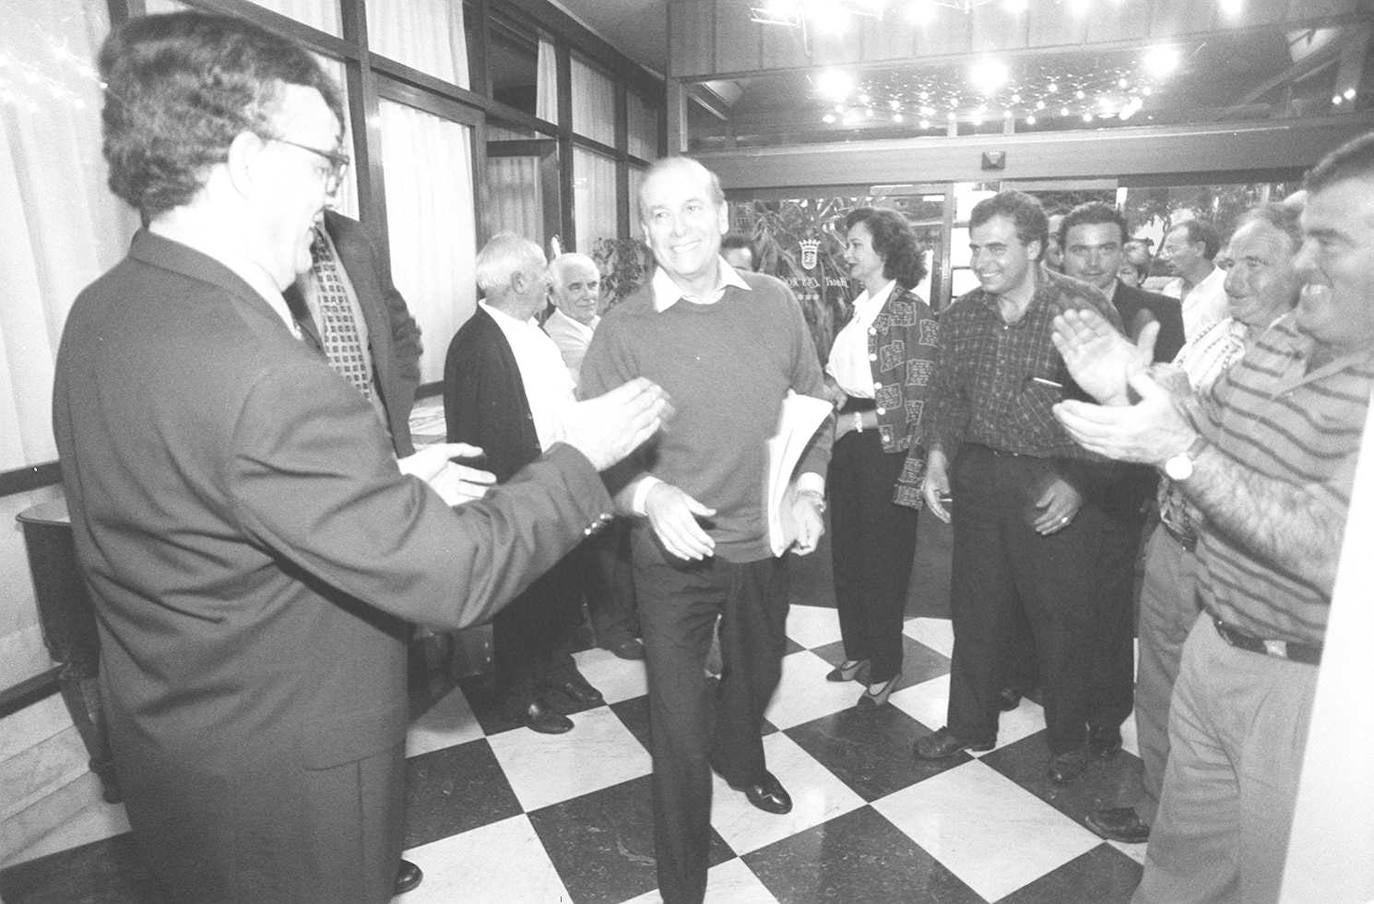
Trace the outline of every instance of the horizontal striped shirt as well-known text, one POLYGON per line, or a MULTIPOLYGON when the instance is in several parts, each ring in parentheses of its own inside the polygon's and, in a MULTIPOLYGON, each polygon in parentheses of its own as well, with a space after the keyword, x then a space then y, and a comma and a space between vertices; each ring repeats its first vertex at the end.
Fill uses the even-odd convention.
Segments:
MULTIPOLYGON (((1250 347, 1240 361, 1217 380, 1210 398, 1204 397, 1198 428, 1211 443, 1248 469, 1275 480, 1302 487, 1315 498, 1327 498, 1348 512, 1355 467, 1374 378, 1374 348, 1344 356, 1308 373, 1307 363, 1315 342, 1298 331, 1293 314, 1281 318, 1250 347)), ((1315 585, 1263 561, 1209 525, 1203 529, 1199 550, 1204 566, 1199 582, 1204 604, 1213 615, 1261 638, 1319 644, 1324 638, 1332 587, 1315 585)))

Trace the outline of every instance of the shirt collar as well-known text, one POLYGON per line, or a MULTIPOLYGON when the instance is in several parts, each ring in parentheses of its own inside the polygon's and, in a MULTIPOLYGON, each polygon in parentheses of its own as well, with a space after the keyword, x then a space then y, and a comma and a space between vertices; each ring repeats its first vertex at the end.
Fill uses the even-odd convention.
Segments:
POLYGON ((521 320, 491 305, 485 299, 477 301, 479 306, 500 323, 512 324, 519 328, 527 328, 532 325, 537 326, 532 318, 521 320))
POLYGON ((600 315, 594 316, 590 323, 584 324, 577 320, 566 315, 556 307, 549 319, 556 320, 567 328, 573 330, 579 334, 592 335, 600 319, 600 315))
POLYGON ((876 314, 893 294, 896 285, 894 279, 889 281, 874 294, 870 295, 866 288, 854 301, 855 310, 867 310, 871 307, 876 314))
MULTIPOLYGON (((686 296, 682 288, 671 278, 663 267, 658 266, 651 280, 651 288, 654 311, 661 313, 667 310, 686 296)), ((746 290, 751 289, 737 271, 728 264, 723 258, 718 256, 718 283, 709 299, 690 299, 699 304, 709 304, 718 301, 728 286, 746 290)))

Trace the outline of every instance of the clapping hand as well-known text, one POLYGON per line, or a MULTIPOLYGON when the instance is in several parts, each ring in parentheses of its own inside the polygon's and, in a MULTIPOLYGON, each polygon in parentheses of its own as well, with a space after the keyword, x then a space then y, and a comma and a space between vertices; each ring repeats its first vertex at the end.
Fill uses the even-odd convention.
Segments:
POLYGON ((1088 309, 1071 309, 1054 317, 1052 339, 1073 378, 1081 388, 1105 405, 1130 405, 1129 382, 1131 377, 1146 370, 1153 360, 1153 349, 1159 330, 1158 321, 1152 321, 1144 325, 1136 342, 1132 343, 1096 312, 1088 309))

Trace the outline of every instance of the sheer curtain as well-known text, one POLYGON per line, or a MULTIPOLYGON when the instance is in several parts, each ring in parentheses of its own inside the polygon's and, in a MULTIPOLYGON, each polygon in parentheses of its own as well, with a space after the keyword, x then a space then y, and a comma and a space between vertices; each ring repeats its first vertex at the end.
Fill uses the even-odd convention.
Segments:
POLYGON ((570 73, 572 105, 572 127, 575 132, 610 146, 615 147, 615 92, 614 81, 573 54, 571 61, 570 73))
POLYGON ((471 128, 399 103, 382 100, 380 106, 389 245, 393 279, 423 331, 422 382, 441 380, 445 355, 452 336, 475 308, 476 290, 473 274, 476 247, 471 142, 471 128))
POLYGON ((554 44, 541 34, 539 38, 537 62, 536 103, 536 117, 554 123, 558 123, 558 89, 556 57, 554 44))
POLYGON ((576 250, 589 254, 596 239, 613 238, 617 237, 616 166, 613 159, 576 147, 573 152, 574 180, 574 219, 576 234, 576 250))
POLYGON ((507 231, 529 238, 542 246, 545 241, 542 213, 544 201, 538 158, 529 156, 507 157, 488 156, 487 160, 488 216, 493 233, 507 231))
POLYGON ((461 0, 367 0, 369 43, 374 51, 463 88, 469 88, 469 74, 463 5, 461 0))

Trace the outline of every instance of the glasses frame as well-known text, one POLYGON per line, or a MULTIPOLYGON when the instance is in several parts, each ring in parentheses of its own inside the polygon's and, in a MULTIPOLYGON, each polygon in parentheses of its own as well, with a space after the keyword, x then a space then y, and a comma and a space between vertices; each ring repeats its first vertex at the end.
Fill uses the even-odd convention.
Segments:
POLYGON ((304 144, 275 135, 261 135, 262 139, 289 145, 314 154, 324 159, 331 165, 326 177, 325 186, 327 194, 331 195, 335 194, 342 183, 343 177, 352 161, 348 155, 338 151, 329 151, 304 144))

